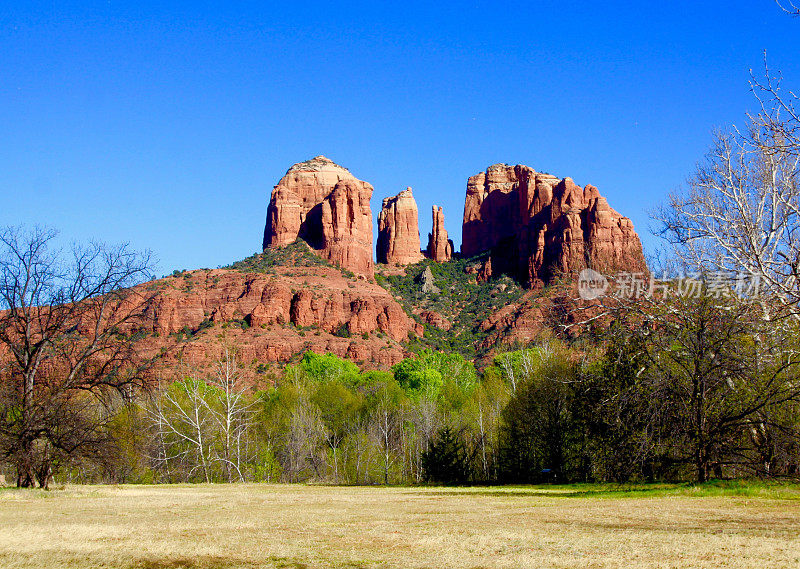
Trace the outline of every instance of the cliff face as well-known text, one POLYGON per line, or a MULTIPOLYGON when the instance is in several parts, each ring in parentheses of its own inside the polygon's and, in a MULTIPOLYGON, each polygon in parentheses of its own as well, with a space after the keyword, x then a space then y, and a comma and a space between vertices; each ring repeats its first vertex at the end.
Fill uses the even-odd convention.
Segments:
MULTIPOLYGON (((362 277, 373 275, 371 213, 369 203, 373 188, 323 156, 293 166, 275 187, 269 203, 263 254, 236 263, 228 269, 194 271, 141 285, 157 295, 144 316, 145 328, 127 331, 142 336, 141 344, 147 353, 167 353, 167 364, 184 358, 207 362, 218 356, 223 341, 235 344, 245 362, 287 361, 306 350, 332 353, 374 365, 391 366, 406 354, 401 342, 424 334, 426 325, 458 335, 462 311, 474 308, 475 301, 438 286, 429 266, 414 285, 436 299, 403 308, 398 302, 400 287, 390 291, 362 277), (453 309, 443 315, 434 304, 450 294, 454 298, 439 304, 453 309), (358 274, 358 278, 320 261, 319 257, 358 274)), ((579 187, 569 178, 560 179, 522 166, 495 165, 469 179, 465 201, 462 255, 469 257, 489 250, 489 260, 468 266, 466 276, 484 289, 492 286, 490 297, 499 299, 479 325, 482 335, 481 350, 505 341, 529 341, 542 330, 551 301, 532 290, 517 298, 518 284, 498 278, 503 272, 535 287, 552 281, 554 276, 589 266, 602 272, 646 270, 641 244, 630 221, 612 209, 594 186, 579 187)), ((405 274, 407 265, 421 261, 417 206, 410 189, 384 201, 379 220, 378 256, 384 273, 405 274)), ((442 208, 434 206, 432 230, 428 238, 427 257, 438 262, 450 261, 454 250, 445 230, 442 208)))
POLYGON ((478 174, 469 178, 463 218, 462 255, 468 257, 490 250, 492 273, 509 273, 532 285, 547 284, 555 275, 590 267, 601 272, 626 271, 646 271, 646 265, 641 244, 630 220, 612 209, 594 186, 579 187, 569 178, 559 179, 552 175, 539 173, 526 166, 497 164, 478 174))
POLYGON ((322 257, 340 266, 356 273, 369 276, 373 275, 372 244, 372 221, 370 203, 373 187, 368 183, 357 179, 350 172, 323 156, 319 156, 308 161, 296 164, 290 168, 273 190, 268 208, 263 244, 264 249, 285 246, 300 238, 322 257))
POLYGON ((406 265, 418 262, 423 258, 420 248, 420 240, 418 220, 418 209, 410 187, 395 196, 384 199, 378 221, 377 260, 380 263, 396 265, 406 265))
POLYGON ((293 355, 310 350, 320 353, 329 352, 356 360, 389 366, 403 358, 404 350, 397 342, 407 339, 409 334, 418 330, 417 325, 387 291, 376 284, 357 278, 345 278, 338 269, 327 267, 306 267, 276 266, 273 274, 249 273, 225 269, 193 271, 140 285, 155 292, 154 300, 145 314, 146 327, 136 331, 149 333, 142 342, 150 353, 166 350, 172 359, 188 356, 197 361, 207 361, 216 356, 220 346, 219 334, 224 334, 228 341, 235 343, 243 361, 288 361, 293 355))

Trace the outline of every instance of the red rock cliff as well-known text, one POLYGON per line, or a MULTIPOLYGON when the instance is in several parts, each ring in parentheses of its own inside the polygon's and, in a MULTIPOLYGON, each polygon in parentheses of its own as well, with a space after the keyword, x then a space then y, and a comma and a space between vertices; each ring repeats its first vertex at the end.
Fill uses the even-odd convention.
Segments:
POLYGON ((554 275, 590 267, 602 272, 626 271, 647 271, 641 244, 630 220, 612 209, 594 186, 579 187, 569 178, 559 179, 552 175, 539 173, 526 166, 495 164, 485 171, 469 178, 463 218, 462 255, 469 257, 484 251, 491 251, 492 272, 508 272, 533 285, 549 282, 554 275))
POLYGON ((420 247, 420 240, 418 220, 418 209, 411 188, 407 188, 396 196, 384 199, 378 222, 377 259, 379 263, 398 265, 408 265, 418 262, 423 259, 420 247))
POLYGON ((387 291, 376 284, 359 278, 347 278, 337 269, 329 267, 276 266, 271 274, 243 272, 225 269, 193 271, 140 285, 153 293, 155 297, 144 314, 145 325, 138 330, 149 334, 140 342, 152 353, 167 349, 172 359, 188 354, 197 362, 207 361, 218 352, 221 333, 237 346, 244 361, 288 361, 294 355, 309 350, 334 353, 340 356, 390 366, 403 358, 405 352, 399 342, 407 339, 410 332, 417 331, 417 325, 387 291))
POLYGON ((357 179, 350 172, 323 156, 319 156, 310 160, 293 165, 275 187, 272 193, 268 208, 263 244, 264 249, 285 246, 301 238, 319 255, 342 267, 357 273, 371 276, 373 272, 372 247, 372 217, 369 203, 374 188, 368 183, 357 179))

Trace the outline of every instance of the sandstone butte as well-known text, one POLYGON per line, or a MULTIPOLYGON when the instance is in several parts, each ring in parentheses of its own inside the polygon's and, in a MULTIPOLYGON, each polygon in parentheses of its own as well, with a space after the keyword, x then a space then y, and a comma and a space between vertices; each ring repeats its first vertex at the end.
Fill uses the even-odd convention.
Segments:
POLYGON ((373 188, 369 183, 357 179, 347 170, 323 156, 318 156, 310 160, 293 165, 273 189, 268 207, 263 243, 263 249, 282 247, 300 239, 304 241, 320 256, 343 268, 371 278, 374 269, 373 257, 372 218, 370 204, 373 188))
POLYGON ((619 271, 643 272, 647 270, 641 243, 631 221, 614 210, 592 184, 581 188, 569 178, 558 179, 554 176, 537 172, 524 165, 496 164, 468 179, 464 210, 461 254, 466 258, 490 250, 491 256, 486 268, 490 274, 508 273, 534 288, 550 282, 553 277, 588 267, 607 273, 619 271))
POLYGON ((452 240, 448 239, 448 234, 444 226, 444 216, 442 207, 434 205, 432 209, 432 230, 429 234, 428 244, 426 253, 427 257, 437 262, 444 262, 448 261, 452 258, 453 250, 453 244, 452 240))
POLYGON ((377 262, 386 264, 403 266, 420 262, 423 258, 420 248, 420 238, 418 220, 418 208, 410 187, 393 197, 388 197, 383 200, 378 222, 377 255, 377 262))

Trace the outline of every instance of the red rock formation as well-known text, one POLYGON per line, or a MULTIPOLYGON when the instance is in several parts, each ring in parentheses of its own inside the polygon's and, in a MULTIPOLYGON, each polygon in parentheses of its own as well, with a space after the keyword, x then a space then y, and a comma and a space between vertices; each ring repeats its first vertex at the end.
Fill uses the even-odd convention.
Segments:
POLYGON ((491 251, 492 273, 511 273, 532 285, 548 283, 555 275, 590 267, 602 272, 627 271, 647 271, 641 244, 630 220, 610 208, 594 186, 579 187, 569 178, 559 180, 552 175, 539 173, 526 166, 495 164, 483 172, 469 178, 464 209, 462 255, 468 258, 484 251, 491 251))
POLYGON ((432 209, 432 230, 429 236, 427 251, 427 257, 437 262, 444 262, 448 261, 452 258, 453 248, 452 240, 448 239, 448 235, 444 225, 444 220, 443 209, 434 205, 432 209))
POLYGON ((436 327, 445 331, 449 331, 452 327, 452 323, 436 311, 428 310, 421 310, 419 315, 425 323, 436 327))
POLYGON ((351 271, 369 276, 373 275, 372 246, 372 218, 369 204, 373 189, 370 184, 357 179, 348 171, 323 156, 319 156, 310 160, 293 165, 274 188, 268 208, 263 245, 264 249, 285 246, 299 239, 303 240, 322 257, 351 271))
POLYGON ((420 249, 420 241, 418 221, 418 209, 410 187, 393 197, 384 199, 378 222, 377 259, 379 263, 405 266, 422 260, 423 256, 420 249))
POLYGON ((347 279, 336 269, 325 267, 275 267, 276 274, 250 273, 224 269, 195 271, 141 285, 146 289, 157 291, 155 299, 145 314, 147 327, 138 331, 152 334, 143 341, 152 353, 168 347, 173 354, 176 348, 183 355, 190 353, 195 360, 213 358, 218 350, 218 334, 225 334, 241 351, 242 361, 288 361, 293 355, 309 350, 334 353, 338 355, 376 364, 392 365, 403 358, 405 352, 396 343, 408 338, 409 332, 416 331, 416 324, 387 291, 376 284, 362 279, 347 279))

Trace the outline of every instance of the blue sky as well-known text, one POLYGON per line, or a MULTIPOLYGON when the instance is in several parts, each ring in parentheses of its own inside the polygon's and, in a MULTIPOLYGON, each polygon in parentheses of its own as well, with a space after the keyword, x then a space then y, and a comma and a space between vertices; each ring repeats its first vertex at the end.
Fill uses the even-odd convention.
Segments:
POLYGON ((773 68, 782 70, 787 86, 800 90, 800 20, 785 16, 772 0, 731 0, 724 2, 474 2, 336 3, 194 2, 178 3, 112 2, 5 2, 0 15, 0 224, 45 224, 60 229, 65 240, 129 241, 136 248, 152 250, 159 259, 158 275, 180 268, 217 267, 259 250, 269 192, 291 164, 323 153, 375 187, 371 208, 376 218, 382 198, 412 186, 420 208, 420 227, 425 244, 432 204, 444 205, 447 228, 458 246, 467 177, 496 162, 517 163, 597 186, 615 209, 632 218, 649 251, 659 244, 648 232, 648 212, 682 185, 710 144, 712 128, 741 123, 754 102, 748 88, 749 68, 760 68, 764 49, 773 68))

